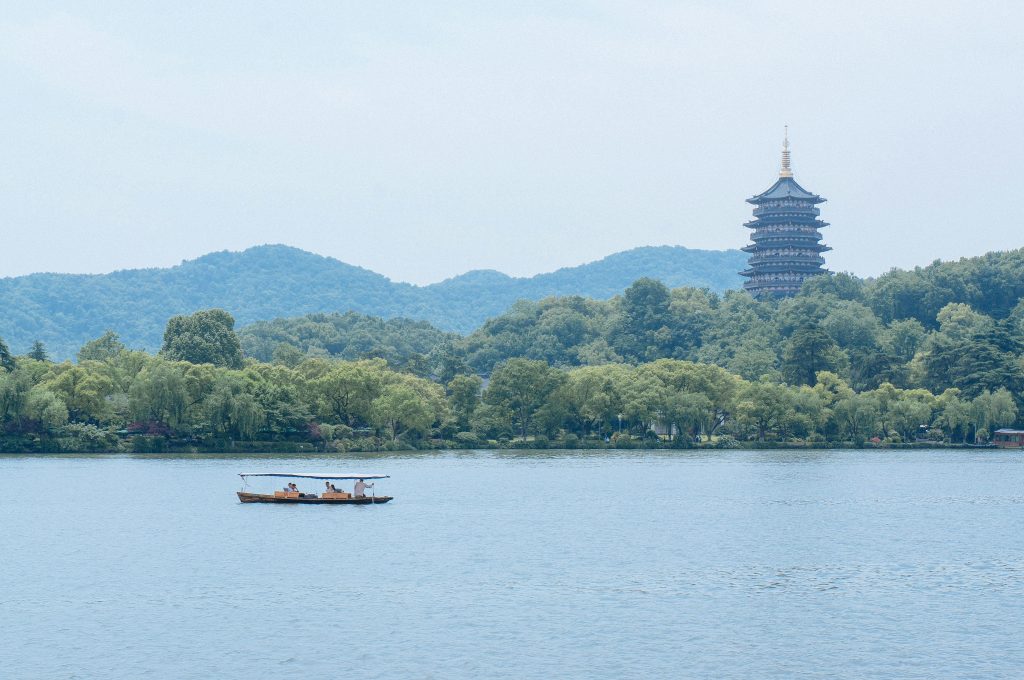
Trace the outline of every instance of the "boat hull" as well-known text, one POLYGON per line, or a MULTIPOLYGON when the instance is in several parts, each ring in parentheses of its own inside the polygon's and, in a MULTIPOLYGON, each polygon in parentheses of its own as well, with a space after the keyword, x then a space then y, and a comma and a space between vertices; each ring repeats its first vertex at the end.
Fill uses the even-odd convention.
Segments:
POLYGON ((270 494, 260 494, 240 491, 236 493, 241 503, 265 503, 336 504, 355 505, 388 503, 394 497, 384 496, 376 496, 353 498, 332 498, 306 497, 290 498, 277 496, 270 494))

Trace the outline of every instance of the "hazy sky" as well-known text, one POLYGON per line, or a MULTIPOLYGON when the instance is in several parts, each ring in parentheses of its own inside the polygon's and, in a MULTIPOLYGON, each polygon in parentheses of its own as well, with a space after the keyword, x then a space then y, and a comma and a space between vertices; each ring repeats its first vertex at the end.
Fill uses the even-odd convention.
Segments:
POLYGON ((866 275, 951 257, 1024 246, 1020 200, 1024 192, 1024 2, 578 2, 220 2, 0 2, 0 277, 38 271, 103 272, 120 268, 169 265, 215 250, 284 242, 415 283, 433 282, 478 267, 525 275, 589 261, 633 246, 670 244, 719 249, 745 245, 750 208, 744 199, 767 188, 777 175, 783 124, 789 123, 796 180, 824 197, 828 267, 866 275))

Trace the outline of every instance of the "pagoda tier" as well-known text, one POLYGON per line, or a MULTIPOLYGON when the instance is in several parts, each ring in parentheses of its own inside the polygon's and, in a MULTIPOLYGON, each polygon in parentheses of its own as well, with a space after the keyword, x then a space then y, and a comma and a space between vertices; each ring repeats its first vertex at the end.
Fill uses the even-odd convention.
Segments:
POLYGON ((740 249, 748 253, 771 251, 778 251, 787 252, 794 249, 801 250, 811 250, 818 253, 831 250, 831 247, 821 243, 816 239, 802 239, 781 237, 777 238, 772 237, 768 238, 761 237, 754 239, 755 243, 743 247, 740 249))
POLYGON ((741 249, 751 254, 748 262, 749 268, 739 273, 748 279, 743 287, 757 298, 794 296, 807 278, 826 273, 822 253, 832 249, 822 243, 820 230, 829 224, 817 218, 821 212, 816 206, 826 200, 819 196, 806 191, 793 179, 789 161, 788 135, 783 147, 783 162, 778 181, 766 191, 746 200, 755 206, 753 213, 755 218, 743 225, 753 230, 751 243, 741 249))

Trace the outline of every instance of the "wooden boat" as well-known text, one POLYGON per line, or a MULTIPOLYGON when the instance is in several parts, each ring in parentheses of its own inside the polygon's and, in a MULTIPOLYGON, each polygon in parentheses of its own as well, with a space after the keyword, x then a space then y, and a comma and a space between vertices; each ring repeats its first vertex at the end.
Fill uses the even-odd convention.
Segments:
POLYGON ((371 486, 371 495, 355 496, 345 491, 325 492, 319 495, 290 490, 278 490, 271 493, 256 493, 247 490, 247 478, 252 477, 267 477, 312 479, 324 481, 365 480, 388 479, 389 475, 369 474, 336 473, 240 473, 244 488, 236 493, 241 503, 292 503, 361 505, 386 503, 394 498, 390 496, 376 496, 371 486))
POLYGON ((333 494, 317 496, 316 494, 300 494, 293 497, 289 496, 277 495, 283 492, 276 492, 272 495, 238 491, 237 495, 241 503, 302 503, 325 504, 376 504, 389 502, 394 497, 386 496, 369 496, 354 498, 347 494, 338 494, 336 498, 333 494))

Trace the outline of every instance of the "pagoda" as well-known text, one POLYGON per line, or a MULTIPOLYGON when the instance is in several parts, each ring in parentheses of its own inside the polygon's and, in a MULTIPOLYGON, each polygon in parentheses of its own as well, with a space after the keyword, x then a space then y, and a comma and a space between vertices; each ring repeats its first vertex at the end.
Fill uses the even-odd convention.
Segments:
POLYGON ((826 273, 822 253, 832 249, 821 242, 822 236, 819 230, 829 224, 817 218, 821 211, 815 206, 827 200, 805 190, 794 180, 791 168, 787 126, 782 152, 782 160, 779 178, 767 191, 746 200, 756 206, 753 211, 754 219, 743 224, 754 231, 750 239, 754 242, 741 249, 751 254, 747 269, 739 273, 748 278, 743 287, 756 298, 787 297, 795 295, 806 278, 826 273))

